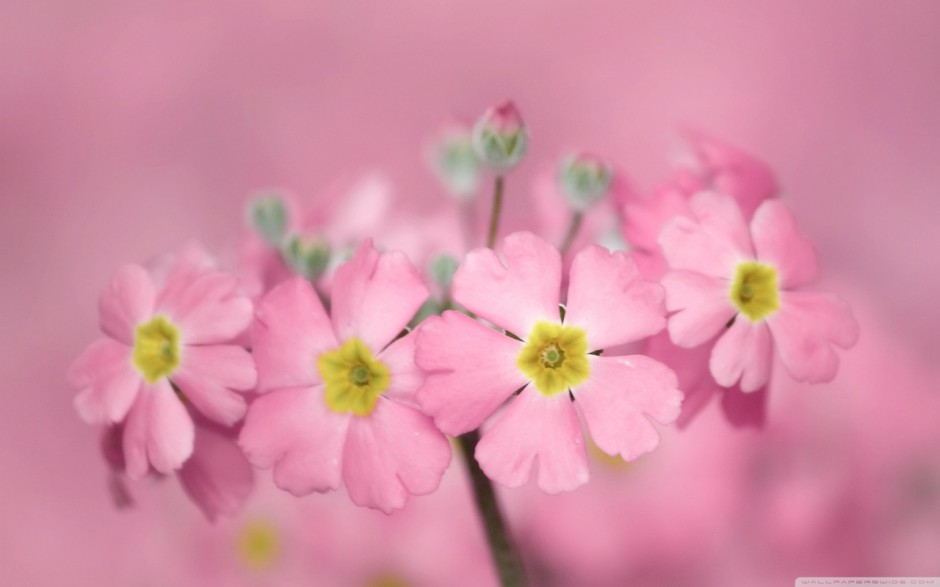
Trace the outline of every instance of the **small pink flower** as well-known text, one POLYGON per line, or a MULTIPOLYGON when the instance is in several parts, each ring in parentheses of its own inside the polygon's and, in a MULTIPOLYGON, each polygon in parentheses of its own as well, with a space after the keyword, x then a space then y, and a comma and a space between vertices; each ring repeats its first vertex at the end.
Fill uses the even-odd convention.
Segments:
POLYGON ((676 388, 676 376, 663 365, 645 356, 599 356, 599 351, 645 338, 661 330, 665 324, 662 286, 640 279, 635 262, 626 256, 594 245, 582 249, 572 262, 564 320, 558 307, 562 268, 559 251, 532 233, 512 233, 503 243, 505 265, 493 250, 479 248, 469 253, 453 280, 454 299, 476 315, 507 330, 507 336, 453 310, 427 320, 419 330, 416 360, 428 376, 417 398, 444 433, 458 435, 477 428, 513 395, 517 395, 483 435, 475 456, 489 477, 512 488, 526 483, 533 465, 538 461, 538 485, 547 492, 570 490, 588 481, 588 461, 578 411, 584 419, 596 445, 604 452, 630 460, 655 448, 660 437, 648 418, 669 424, 678 416, 682 395, 676 388))
POLYGON ((240 392, 254 388, 256 375, 252 358, 244 348, 227 343, 244 331, 251 321, 252 303, 236 291, 237 279, 215 271, 174 271, 162 290, 158 291, 150 274, 140 266, 130 265, 118 270, 99 300, 101 330, 108 336, 93 343, 69 370, 69 382, 78 391, 74 405, 84 421, 94 424, 124 423, 123 451, 129 477, 139 479, 152 467, 163 474, 180 468, 193 452, 195 430, 184 401, 211 420, 230 426, 242 418, 247 406, 240 392))
POLYGON ((678 217, 665 227, 659 239, 671 272, 664 277, 667 309, 674 312, 667 325, 673 343, 687 348, 703 344, 722 332, 710 356, 710 371, 718 383, 727 388, 739 382, 744 392, 761 389, 769 379, 774 347, 791 375, 799 381, 822 382, 831 380, 838 370, 838 357, 833 347, 849 348, 858 340, 858 326, 848 306, 834 294, 798 289, 817 278, 817 260, 812 245, 800 234, 791 213, 780 200, 767 200, 757 208, 749 228, 739 207, 731 197, 706 191, 690 199, 692 218, 678 217))
POLYGON ((426 285, 403 253, 380 254, 365 240, 351 260, 337 269, 332 286, 333 298, 331 316, 327 314, 310 284, 299 278, 290 279, 267 294, 258 306, 253 350, 259 369, 258 391, 264 394, 251 405, 239 441, 253 465, 274 469, 274 483, 295 495, 334 490, 343 482, 353 502, 388 512, 403 507, 409 494, 419 495, 434 492, 450 459, 450 445, 428 417, 415 408, 414 395, 423 378, 413 361, 414 335, 397 338, 429 294, 426 285))

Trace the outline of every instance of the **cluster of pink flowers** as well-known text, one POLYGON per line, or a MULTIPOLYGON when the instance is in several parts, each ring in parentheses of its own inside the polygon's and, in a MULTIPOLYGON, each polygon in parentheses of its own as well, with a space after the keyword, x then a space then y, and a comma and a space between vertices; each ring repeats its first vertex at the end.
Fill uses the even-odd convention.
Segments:
POLYGON ((123 478, 175 475, 208 516, 235 513, 251 489, 254 468, 272 469, 275 485, 295 496, 344 488, 354 503, 388 512, 402 508, 410 496, 434 493, 451 461, 450 437, 480 430, 474 457, 483 473, 502 486, 519 487, 535 476, 538 487, 549 493, 572 490, 589 481, 589 456, 595 451, 630 461, 658 447, 657 426, 688 422, 710 396, 721 394, 731 423, 755 424, 765 419, 763 400, 776 357, 796 381, 825 382, 836 376, 839 349, 854 345, 859 329, 847 305, 834 295, 810 289, 818 271, 815 253, 782 200, 766 164, 702 134, 689 133, 693 161, 647 195, 635 190, 606 160, 584 153, 567 154, 533 193, 533 229, 496 239, 504 177, 525 158, 529 132, 510 102, 483 115, 472 129, 450 130, 434 146, 430 160, 454 200, 446 213, 395 218, 387 181, 373 177, 357 183, 353 192, 304 217, 293 197, 268 192, 249 203, 252 234, 242 250, 240 265, 224 272, 205 252, 193 247, 148 268, 132 264, 119 270, 99 297, 101 338, 82 353, 69 374, 80 418, 105 430, 103 448, 120 494, 128 500, 123 478), (485 227, 471 204, 487 169, 497 177, 495 209, 485 227), (491 245, 481 247, 485 228, 491 245))

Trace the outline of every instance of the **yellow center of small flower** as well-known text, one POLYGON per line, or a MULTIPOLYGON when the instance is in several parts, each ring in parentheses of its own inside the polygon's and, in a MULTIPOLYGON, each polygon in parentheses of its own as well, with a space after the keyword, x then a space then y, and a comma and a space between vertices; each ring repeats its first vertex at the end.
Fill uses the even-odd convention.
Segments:
POLYGON ((409 583, 397 576, 392 574, 385 574, 370 580, 366 583, 364 587, 409 587, 409 583))
POLYGON ((338 349, 321 354, 317 361, 317 367, 325 385, 325 398, 327 406, 332 410, 339 413, 352 413, 359 416, 366 416, 372 412, 381 393, 387 389, 390 383, 389 369, 380 361, 374 358, 368 347, 360 339, 352 338, 346 342, 338 349))
POLYGON ((517 366, 535 385, 540 392, 547 396, 551 396, 569 389, 584 381, 588 377, 590 370, 587 354, 589 350, 585 332, 579 328, 539 321, 534 327, 517 359, 517 366))
POLYGON ((261 520, 252 520, 245 524, 237 536, 237 552, 242 562, 251 569, 260 570, 270 567, 278 558, 280 551, 280 541, 277 529, 272 523, 261 520))
POLYGON ((779 300, 777 272, 773 266, 753 261, 739 263, 732 285, 730 295, 732 301, 739 310, 751 320, 756 322, 774 313, 779 307, 779 300))
POLYGON ((151 384, 163 377, 169 375, 179 366, 180 358, 179 332, 178 328, 163 316, 158 316, 148 322, 140 325, 136 328, 132 359, 134 364, 143 375, 147 382, 151 384))

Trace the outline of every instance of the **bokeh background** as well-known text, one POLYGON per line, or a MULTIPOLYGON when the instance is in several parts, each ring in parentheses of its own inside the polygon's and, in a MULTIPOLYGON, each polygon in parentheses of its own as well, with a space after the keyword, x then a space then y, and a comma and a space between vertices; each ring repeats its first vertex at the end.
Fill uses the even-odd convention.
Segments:
MULTIPOLYGON (((417 569, 411 584, 460 585, 425 568, 429 558, 450 570, 485 566, 485 554, 458 468, 441 491, 390 522, 331 497, 289 498, 270 492, 264 475, 244 517, 210 526, 170 480, 136 486, 137 508, 118 512, 111 501, 96 431, 77 420, 65 380, 66 367, 96 335, 96 295, 117 265, 143 260, 194 238, 221 250, 243 236, 243 200, 256 189, 278 185, 314 202, 338 177, 378 168, 392 181, 405 211, 439 205, 446 198, 422 159, 423 144, 446 120, 471 120, 491 104, 511 96, 521 108, 532 135, 530 156, 508 183, 510 222, 524 223, 526 211, 515 194, 527 191, 537 172, 569 147, 586 147, 612 159, 643 189, 668 176, 682 124, 692 124, 758 154, 772 165, 796 216, 819 248, 827 285, 851 301, 862 326, 862 341, 844 356, 840 377, 830 385, 800 386, 777 373, 764 431, 729 429, 714 404, 683 433, 667 432, 662 449, 628 469, 601 470, 582 492, 550 499, 522 489, 504 495, 532 564, 561 584, 632 585, 790 585, 798 575, 940 575, 940 309, 940 231, 940 3, 930 0, 636 2, 487 0, 259 1, 4 0, 0 5, 0 455, 0 585, 362 585, 402 566, 417 569), (273 543, 271 561, 253 561, 243 543, 250 538, 273 543)), ((493 578, 484 572, 468 584, 484 585, 493 578)))

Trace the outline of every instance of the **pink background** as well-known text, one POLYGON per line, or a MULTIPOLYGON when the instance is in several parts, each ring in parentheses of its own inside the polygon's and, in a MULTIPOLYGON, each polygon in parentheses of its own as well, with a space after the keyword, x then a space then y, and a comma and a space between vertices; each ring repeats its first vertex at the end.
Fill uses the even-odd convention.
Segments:
MULTIPOLYGON (((771 163, 804 230, 816 241, 829 282, 853 302, 861 318, 865 361, 846 359, 856 371, 836 393, 848 403, 866 380, 880 383, 866 395, 871 403, 874 445, 926 409, 936 417, 936 359, 940 350, 938 223, 940 219, 940 3, 930 0, 879 1, 551 2, 488 0, 302 2, 285 0, 213 2, 37 1, 8 0, 0 5, 0 303, 2 398, 0 413, 0 585, 87 585, 110 578, 123 586, 145 569, 177 564, 167 512, 197 518, 178 503, 177 488, 155 493, 138 513, 116 514, 104 489, 105 470, 97 451, 97 432, 77 420, 65 380, 67 366, 96 334, 95 298, 111 272, 124 262, 141 260, 195 237, 212 246, 230 246, 242 232, 242 202, 255 189, 280 185, 312 198, 340 174, 377 166, 387 172, 412 207, 443 196, 421 158, 422 143, 448 118, 470 120, 490 104, 511 96, 517 102, 532 132, 531 155, 508 184, 509 193, 525 191, 534 173, 568 147, 586 147, 608 156, 645 188, 666 176, 681 124, 691 123, 752 151, 771 163), (898 388, 918 380, 918 391, 898 388)), ((940 573, 927 557, 895 574, 940 573)), ((827 394, 822 386, 791 391, 806 395, 827 394)), ((821 409, 840 411, 841 401, 827 401, 821 409)), ((733 442, 754 443, 754 435, 741 434, 733 442)))

